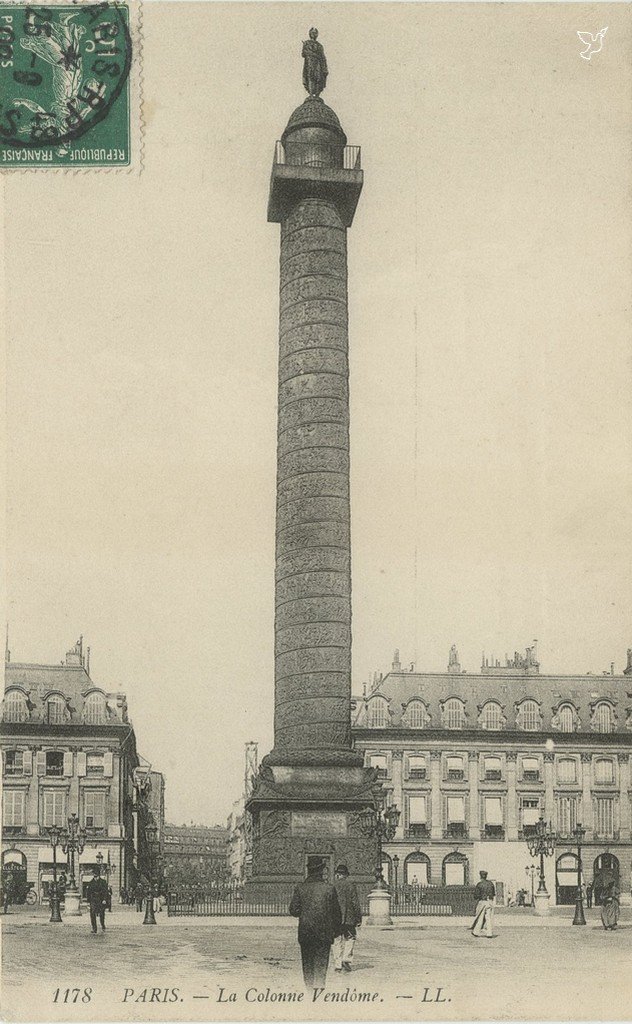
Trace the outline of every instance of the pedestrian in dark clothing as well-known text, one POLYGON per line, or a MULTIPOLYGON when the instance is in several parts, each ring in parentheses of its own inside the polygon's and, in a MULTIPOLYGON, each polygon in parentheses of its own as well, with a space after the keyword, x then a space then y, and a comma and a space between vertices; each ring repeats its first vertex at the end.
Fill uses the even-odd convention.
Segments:
POLYGON ((136 886, 134 892, 135 899, 136 905, 136 911, 141 913, 143 906, 144 892, 143 885, 139 882, 136 886))
POLYGON ((86 896, 89 904, 90 920, 93 933, 97 933, 97 917, 101 925, 102 930, 105 930, 105 912, 108 906, 109 896, 107 883, 104 879, 100 877, 99 868, 94 868, 93 873, 93 877, 86 887, 86 896))
POLYGON ((315 859, 309 863, 307 879, 296 886, 290 905, 289 911, 292 916, 298 917, 298 940, 301 951, 303 973, 305 985, 308 990, 325 986, 331 946, 335 936, 341 934, 342 918, 340 906, 334 886, 324 881, 323 876, 325 865, 322 860, 315 859))
POLYGON ((593 884, 589 882, 586 888, 586 905, 588 909, 591 909, 593 905, 593 884))
POLYGON ((494 884, 488 879, 486 871, 480 871, 480 880, 476 885, 474 890, 477 900, 475 916, 471 929, 473 935, 480 938, 485 928, 487 938, 493 938, 493 921, 495 890, 494 884))
POLYGON ((357 933, 356 929, 362 924, 362 914, 356 884, 350 879, 347 864, 340 864, 336 867, 334 884, 341 912, 341 930, 334 940, 334 964, 336 972, 352 970, 351 963, 357 933))

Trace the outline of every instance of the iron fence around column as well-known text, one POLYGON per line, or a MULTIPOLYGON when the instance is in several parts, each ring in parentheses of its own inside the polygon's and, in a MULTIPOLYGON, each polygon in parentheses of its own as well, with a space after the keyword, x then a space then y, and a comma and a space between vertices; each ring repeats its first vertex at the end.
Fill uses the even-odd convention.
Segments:
MULTIPOLYGON (((169 916, 205 917, 224 916, 288 916, 293 886, 274 887, 258 892, 256 899, 249 895, 241 885, 232 885, 205 892, 173 892, 168 894, 167 911, 169 916)), ((477 902, 474 888, 467 886, 423 886, 403 885, 391 890, 391 915, 396 916, 473 916, 477 902)), ((361 895, 361 904, 364 916, 368 913, 368 894, 361 895)))

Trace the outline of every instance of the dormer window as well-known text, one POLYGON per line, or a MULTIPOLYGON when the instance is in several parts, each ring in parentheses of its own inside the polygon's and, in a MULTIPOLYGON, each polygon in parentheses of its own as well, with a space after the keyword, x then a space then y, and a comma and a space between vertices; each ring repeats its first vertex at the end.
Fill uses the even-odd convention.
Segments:
POLYGON ((483 708, 480 719, 481 727, 486 730, 502 730, 504 723, 504 717, 502 711, 501 705, 495 701, 487 701, 483 708))
POLYGON ((55 725, 64 724, 68 719, 68 711, 66 702, 61 695, 54 695, 49 697, 46 703, 46 716, 48 724, 55 725))
POLYGON ((444 720, 444 725, 447 729, 458 730, 463 728, 465 724, 465 712, 463 702, 457 698, 450 698, 443 704, 442 709, 444 720))
POLYGON ((388 703, 386 699, 382 697, 372 697, 369 703, 368 716, 368 722, 369 728, 386 728, 389 724, 389 720, 388 703))
POLYGON ((4 721, 15 723, 28 721, 30 716, 26 695, 17 689, 7 691, 4 701, 3 716, 4 721))
POLYGON ((83 719, 86 724, 104 724, 106 720, 106 702, 104 697, 101 693, 93 692, 88 695, 85 701, 84 706, 83 719))
POLYGON ((533 699, 526 699, 521 703, 518 716, 518 726, 525 731, 539 731, 541 724, 541 715, 538 703, 533 699))
POLYGON ((408 702, 405 708, 404 717, 405 724, 411 728, 424 728, 429 718, 425 705, 421 699, 414 698, 408 702))
POLYGON ((568 705, 563 705, 558 712, 559 722, 559 727, 560 731, 568 733, 573 732, 574 728, 574 716, 573 709, 568 705))
POLYGON ((593 731, 601 733, 609 733, 613 731, 613 711, 611 705, 605 701, 600 701, 593 707, 592 722, 593 731))

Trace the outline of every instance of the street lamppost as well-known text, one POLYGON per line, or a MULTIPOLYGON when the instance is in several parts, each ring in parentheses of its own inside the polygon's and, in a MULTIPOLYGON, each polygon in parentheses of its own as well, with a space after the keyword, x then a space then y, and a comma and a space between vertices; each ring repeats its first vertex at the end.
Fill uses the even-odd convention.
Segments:
POLYGON ((531 888, 531 906, 535 905, 534 904, 534 881, 536 870, 536 865, 532 863, 531 865, 526 866, 525 871, 527 876, 530 880, 531 888))
POLYGON ((67 827, 61 829, 60 838, 62 851, 67 855, 69 882, 66 893, 66 914, 75 916, 81 914, 80 902, 81 896, 76 882, 75 859, 76 853, 80 856, 85 847, 86 839, 86 830, 80 826, 78 817, 75 813, 68 817, 67 827))
POLYGON ((145 917, 143 923, 145 925, 157 925, 154 910, 154 878, 153 849, 158 831, 155 825, 147 825, 145 829, 145 834, 148 848, 149 876, 149 888, 146 900, 146 904, 145 917))
POLYGON ((60 843, 61 829, 58 825, 54 825, 48 829, 49 837, 53 853, 53 881, 49 900, 51 910, 50 923, 61 923, 62 919, 60 911, 60 899, 57 875, 57 847, 60 843))
POLYGON ((376 805, 365 808, 360 814, 360 822, 363 833, 368 836, 375 836, 377 843, 377 851, 378 863, 375 871, 376 883, 368 898, 369 912, 367 919, 367 924, 392 924, 390 913, 390 902, 391 898, 389 889, 384 880, 382 868, 382 844, 384 840, 391 841, 395 835, 400 816, 400 810, 393 804, 385 806, 383 800, 378 797, 376 805))
POLYGON ((538 888, 535 898, 535 914, 542 915, 549 913, 549 895, 546 889, 544 867, 544 858, 553 854, 555 848, 556 836, 552 830, 551 825, 546 823, 541 815, 535 827, 535 832, 527 838, 527 843, 531 857, 539 857, 539 881, 538 888))
POLYGON ((572 833, 577 845, 577 888, 574 917, 572 923, 574 925, 586 925, 586 921, 584 913, 582 886, 582 870, 581 845, 586 831, 579 822, 572 833))
POLYGON ((398 871, 400 860, 399 856, 396 854, 394 854, 392 859, 394 875, 394 892, 393 897, 395 905, 398 905, 398 871))

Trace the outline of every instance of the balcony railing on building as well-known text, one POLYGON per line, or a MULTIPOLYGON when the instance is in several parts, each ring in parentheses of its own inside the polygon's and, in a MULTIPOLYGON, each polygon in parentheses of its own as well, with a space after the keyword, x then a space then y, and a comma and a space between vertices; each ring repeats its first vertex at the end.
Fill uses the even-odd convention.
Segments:
POLYGON ((522 777, 524 782, 540 782, 540 772, 537 770, 525 770, 522 777))
POLYGON ((504 839, 505 833, 504 826, 500 825, 494 825, 486 824, 484 828, 481 832, 481 839, 487 840, 494 839, 498 840, 500 839, 504 839))
POLYGON ((415 840, 429 837, 430 832, 427 824, 416 823, 409 825, 405 832, 405 838, 415 840))
POLYGON ((461 839, 467 838, 467 828, 465 823, 450 823, 444 831, 443 836, 444 839, 460 838, 461 839))
POLYGON ((486 770, 484 777, 485 781, 500 781, 502 776, 501 774, 501 770, 486 770))
POLYGON ((409 780, 425 780, 427 776, 426 769, 409 769, 409 780))
POLYGON ((447 772, 447 777, 448 781, 463 781, 464 777, 464 771, 461 769, 449 769, 447 772))
POLYGON ((275 146, 274 163, 281 166, 298 166, 336 168, 347 170, 361 170, 361 147, 349 145, 345 146, 335 145, 318 142, 290 142, 286 148, 281 141, 277 141, 275 146))

